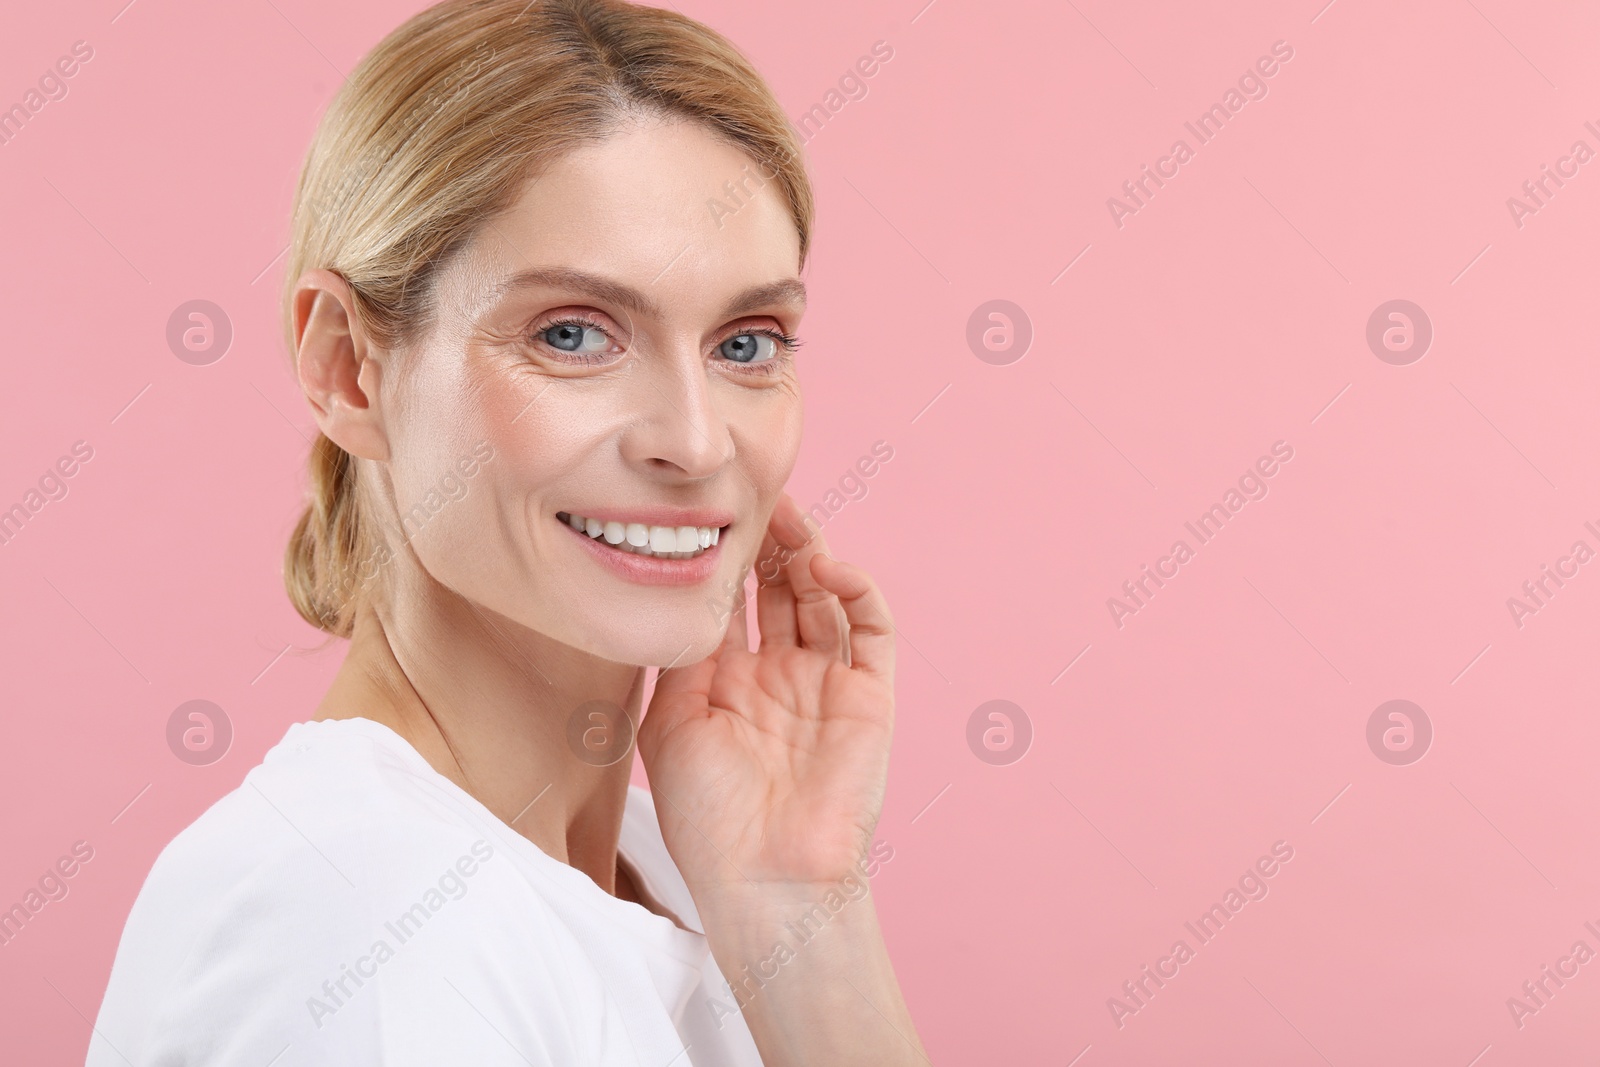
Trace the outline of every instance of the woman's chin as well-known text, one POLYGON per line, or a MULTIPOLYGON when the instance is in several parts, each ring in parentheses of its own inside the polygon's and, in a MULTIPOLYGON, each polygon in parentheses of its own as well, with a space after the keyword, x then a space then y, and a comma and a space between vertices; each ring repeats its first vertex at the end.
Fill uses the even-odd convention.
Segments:
POLYGON ((580 638, 566 642, 581 650, 611 662, 643 667, 680 668, 699 662, 714 652, 722 640, 724 628, 708 628, 692 635, 676 634, 655 637, 651 635, 620 635, 614 631, 590 634, 587 640, 580 638))
POLYGON ((722 641, 722 632, 706 632, 691 639, 684 637, 668 643, 656 645, 649 656, 642 661, 643 665, 665 668, 675 668, 688 666, 700 662, 713 653, 722 641))

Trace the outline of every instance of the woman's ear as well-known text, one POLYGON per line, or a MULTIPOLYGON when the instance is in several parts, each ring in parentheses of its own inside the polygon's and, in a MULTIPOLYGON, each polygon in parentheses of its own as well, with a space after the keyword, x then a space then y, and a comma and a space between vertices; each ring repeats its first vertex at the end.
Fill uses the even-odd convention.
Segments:
POLYGON ((295 362, 297 378, 324 435, 351 455, 383 461, 389 460, 389 451, 379 394, 383 357, 387 354, 369 343, 356 316, 353 294, 348 284, 338 273, 320 268, 306 271, 298 280, 293 302, 296 347, 295 362))

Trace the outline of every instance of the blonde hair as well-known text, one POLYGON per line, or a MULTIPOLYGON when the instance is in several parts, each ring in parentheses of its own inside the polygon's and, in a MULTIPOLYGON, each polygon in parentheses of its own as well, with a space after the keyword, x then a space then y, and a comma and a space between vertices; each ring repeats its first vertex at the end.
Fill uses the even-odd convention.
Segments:
MULTIPOLYGON (((425 337, 433 319, 433 279, 441 264, 470 240, 483 222, 513 204, 526 179, 571 149, 604 139, 628 112, 653 112, 696 121, 753 157, 786 198, 799 235, 800 265, 804 265, 814 208, 797 135, 771 91, 750 63, 722 35, 676 12, 609 0, 448 0, 412 16, 364 57, 333 99, 311 142, 296 194, 282 297, 283 326, 290 353, 297 351, 293 304, 296 281, 305 270, 321 267, 339 274, 350 287, 358 324, 377 346, 393 350, 425 337)), ((284 578, 288 594, 303 619, 333 635, 348 638, 369 565, 387 558, 359 499, 354 458, 319 432, 309 456, 310 500, 285 549, 284 578)))

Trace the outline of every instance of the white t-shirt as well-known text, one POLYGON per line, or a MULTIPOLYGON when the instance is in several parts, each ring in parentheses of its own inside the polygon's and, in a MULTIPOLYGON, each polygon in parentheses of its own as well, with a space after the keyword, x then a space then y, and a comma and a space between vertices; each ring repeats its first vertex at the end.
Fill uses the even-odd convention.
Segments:
POLYGON ((160 854, 134 904, 122 935, 88 1053, 87 1067, 386 1065, 393 1067, 627 1065, 631 1067, 759 1067, 760 1056, 708 946, 688 889, 664 845, 649 792, 629 785, 619 850, 643 889, 684 924, 604 892, 586 874, 547 855, 430 765, 406 740, 377 721, 355 718, 295 723, 241 783, 177 836, 160 854))

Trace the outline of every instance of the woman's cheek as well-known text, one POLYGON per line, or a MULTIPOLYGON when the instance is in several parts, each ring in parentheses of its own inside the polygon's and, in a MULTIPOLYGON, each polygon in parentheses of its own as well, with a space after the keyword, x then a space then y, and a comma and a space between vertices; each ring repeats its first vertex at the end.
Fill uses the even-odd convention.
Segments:
POLYGON ((797 461, 803 433, 803 409, 797 392, 792 394, 785 390, 780 402, 758 408, 744 421, 741 452, 745 453, 746 471, 754 485, 759 486, 768 504, 772 503, 787 482, 797 461))

